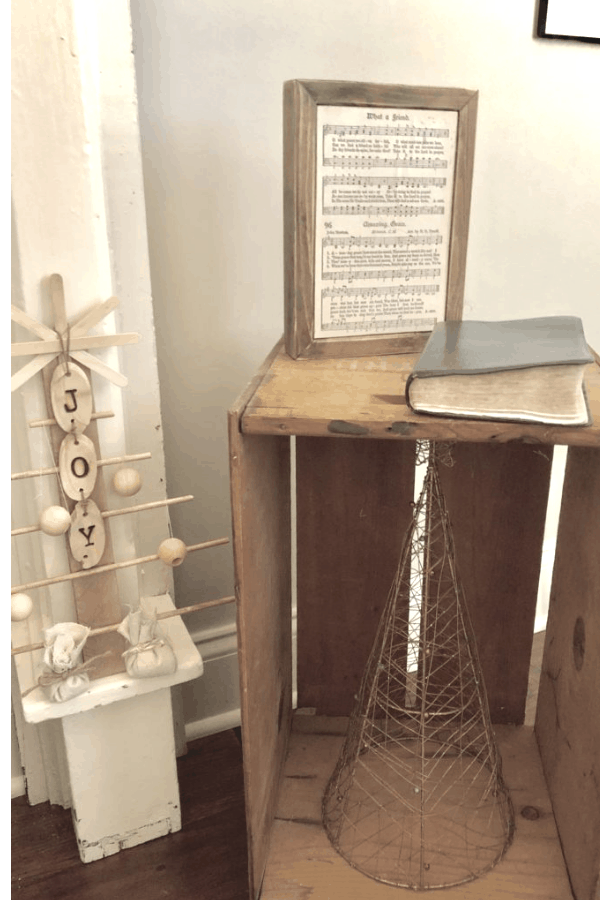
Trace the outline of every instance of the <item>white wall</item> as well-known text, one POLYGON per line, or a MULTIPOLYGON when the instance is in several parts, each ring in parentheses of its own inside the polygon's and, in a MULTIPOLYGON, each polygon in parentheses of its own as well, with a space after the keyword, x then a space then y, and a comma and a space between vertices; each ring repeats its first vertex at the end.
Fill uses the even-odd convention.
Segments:
MULTIPOLYGON (((480 97, 464 317, 496 318, 568 313, 582 316, 589 342, 600 350, 598 219, 600 211, 600 181, 597 171, 600 124, 596 98, 600 77, 600 54, 597 45, 534 39, 535 1, 427 0, 233 0, 132 0, 148 225, 169 495, 193 492, 198 502, 172 510, 173 532, 191 543, 230 532, 225 411, 283 330, 282 193, 282 84, 292 78, 338 79, 479 89, 480 97)), ((175 572, 179 603, 230 593, 233 583, 231 551, 221 549, 195 555, 175 572)), ((196 615, 188 624, 199 633, 207 627, 223 634, 234 615, 231 607, 196 615)), ((208 682, 201 682, 186 714, 201 714, 208 682)))

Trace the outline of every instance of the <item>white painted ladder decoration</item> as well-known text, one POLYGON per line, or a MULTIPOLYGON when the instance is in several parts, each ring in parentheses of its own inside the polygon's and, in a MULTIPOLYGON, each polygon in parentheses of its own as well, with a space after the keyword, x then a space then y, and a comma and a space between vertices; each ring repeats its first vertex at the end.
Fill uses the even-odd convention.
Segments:
MULTIPOLYGON (((168 593, 144 601, 138 597, 136 611, 152 625, 153 640, 142 651, 168 647, 173 663, 135 678, 125 672, 122 658, 125 648, 122 605, 111 586, 110 611, 114 621, 93 628, 93 622, 57 623, 45 632, 45 640, 13 647, 26 722, 36 724, 54 719, 62 720, 76 831, 82 861, 87 862, 181 828, 172 723, 170 687, 202 675, 203 662, 180 617, 190 612, 233 602, 235 597, 224 597, 176 609, 168 593), (86 634, 72 661, 54 668, 48 642, 63 630, 65 645, 72 630, 83 627, 86 634), (81 663, 78 656, 89 638, 109 637, 114 643, 106 650, 81 663), (47 670, 31 683, 31 667, 18 664, 24 654, 43 652, 47 670), (124 751, 115 741, 115 733, 127 744, 127 756, 133 761, 124 778, 123 760, 112 764, 124 751), (162 732, 170 730, 171 737, 156 743, 148 732, 152 724, 162 732), (76 683, 76 690, 56 690, 58 684, 76 683), (93 745, 99 754, 86 754, 81 748, 93 745), (106 656, 112 656, 112 667, 103 667, 106 656), (96 757, 109 763, 98 767, 96 757)), ((30 426, 52 429, 58 460, 56 467, 13 473, 12 480, 56 475, 65 506, 52 506, 42 509, 38 523, 13 530, 14 537, 39 531, 55 537, 68 536, 71 572, 25 582, 11 588, 11 618, 18 623, 30 616, 35 602, 28 592, 50 585, 71 583, 75 590, 82 580, 92 578, 84 620, 90 616, 90 596, 98 595, 98 611, 103 606, 102 579, 117 570, 158 560, 171 568, 182 564, 188 552, 226 544, 226 537, 189 546, 175 537, 162 540, 155 554, 114 562, 107 525, 110 518, 191 501, 192 495, 138 504, 120 509, 105 509, 99 477, 105 467, 150 458, 149 452, 100 460, 93 437, 84 433, 96 419, 112 416, 110 411, 94 413, 92 386, 84 366, 123 388, 126 378, 88 352, 92 349, 136 343, 138 334, 93 335, 88 332, 119 304, 116 297, 95 305, 69 323, 66 315, 62 277, 56 273, 48 280, 55 322, 51 329, 13 306, 12 319, 43 339, 12 344, 12 355, 34 357, 12 377, 12 391, 51 365, 54 371, 44 375, 52 416, 29 422, 30 426)), ((143 481, 137 469, 120 467, 112 481, 113 491, 125 498, 139 492, 143 481)))

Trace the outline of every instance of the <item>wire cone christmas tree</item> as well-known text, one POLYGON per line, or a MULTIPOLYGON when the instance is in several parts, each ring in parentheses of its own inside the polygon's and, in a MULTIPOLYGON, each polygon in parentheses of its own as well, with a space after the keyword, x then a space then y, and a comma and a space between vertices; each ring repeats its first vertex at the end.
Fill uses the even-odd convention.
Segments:
POLYGON ((502 778, 501 766, 491 727, 485 691, 472 630, 456 570, 452 534, 439 479, 436 445, 419 445, 419 462, 428 462, 424 482, 404 544, 399 566, 365 671, 343 748, 323 798, 323 822, 332 845, 350 865, 378 881, 396 886, 423 890, 457 885, 477 878, 495 865, 511 843, 514 826, 512 804, 502 778))

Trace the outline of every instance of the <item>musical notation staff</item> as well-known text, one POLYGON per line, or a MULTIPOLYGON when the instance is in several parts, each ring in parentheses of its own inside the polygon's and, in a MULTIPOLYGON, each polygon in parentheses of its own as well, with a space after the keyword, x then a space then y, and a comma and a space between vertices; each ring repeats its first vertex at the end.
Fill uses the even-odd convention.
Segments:
POLYGON ((389 247, 396 246, 438 245, 442 243, 443 239, 442 235, 438 233, 432 234, 413 234, 398 236, 353 236, 349 237, 343 236, 327 236, 323 238, 322 243, 324 249, 328 247, 361 248, 366 249, 381 246, 389 247))
POLYGON ((444 211, 444 206, 391 205, 383 206, 363 204, 357 204, 353 205, 335 205, 323 207, 323 214, 328 216, 343 215, 356 215, 367 216, 371 215, 375 216, 388 215, 398 217, 404 217, 434 215, 443 215, 444 211))
POLYGON ((441 272, 441 268, 420 268, 416 269, 382 269, 374 271, 361 271, 356 269, 333 271, 327 271, 322 274, 323 280, 342 280, 346 281, 361 280, 380 280, 393 279, 426 278, 439 276, 441 272))
POLYGON ((362 125, 364 126, 348 125, 324 125, 323 135, 352 136, 359 135, 377 137, 385 136, 390 137, 406 137, 439 138, 444 139, 449 137, 449 129, 441 128, 431 128, 402 125, 394 126, 362 125))
POLYGON ((448 168, 448 160, 435 157, 392 157, 388 158, 378 157, 372 157, 356 155, 351 157, 347 156, 323 157, 323 166, 362 168, 416 168, 439 169, 448 168))
POLYGON ((361 297, 368 298, 386 296, 392 296, 425 294, 432 295, 440 292, 439 285, 401 285, 399 286, 355 287, 325 287, 322 291, 322 297, 361 297))
POLYGON ((443 177, 425 176, 369 176, 365 175, 351 176, 341 175, 335 176, 324 176, 323 181, 324 187, 331 186, 358 186, 366 188, 375 187, 397 188, 402 187, 437 187, 442 188, 446 186, 447 179, 443 177))
POLYGON ((392 319, 380 320, 375 320, 370 317, 357 321, 348 322, 345 319, 339 322, 334 322, 323 326, 323 331, 338 330, 342 326, 344 331, 353 332, 364 332, 367 325, 370 333, 381 332, 391 333, 394 330, 398 332, 402 331, 405 332, 411 329, 422 331, 432 329, 438 320, 434 317, 412 318, 407 318, 397 317, 392 319))

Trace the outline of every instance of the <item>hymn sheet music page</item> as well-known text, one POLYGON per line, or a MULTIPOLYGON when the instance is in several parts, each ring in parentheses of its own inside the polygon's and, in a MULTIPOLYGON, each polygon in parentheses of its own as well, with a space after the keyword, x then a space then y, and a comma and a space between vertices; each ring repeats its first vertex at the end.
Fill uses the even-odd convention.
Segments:
POLYGON ((315 338, 348 337, 430 331, 445 315, 458 122, 458 112, 450 110, 331 106, 319 105, 317 111, 317 149, 315 251, 315 338))

